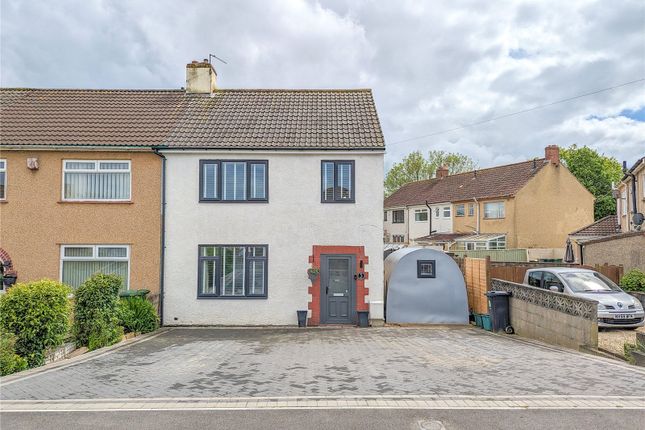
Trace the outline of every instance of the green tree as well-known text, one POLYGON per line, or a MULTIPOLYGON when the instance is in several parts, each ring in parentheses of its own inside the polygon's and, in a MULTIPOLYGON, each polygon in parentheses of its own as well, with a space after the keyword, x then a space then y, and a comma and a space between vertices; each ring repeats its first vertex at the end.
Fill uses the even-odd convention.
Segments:
POLYGON ((616 214, 616 203, 612 195, 612 182, 617 183, 622 178, 622 172, 620 163, 614 158, 600 154, 595 150, 586 146, 578 147, 574 144, 568 148, 561 149, 560 154, 561 158, 567 167, 586 188, 595 196, 596 200, 594 208, 594 215, 596 220, 612 214, 616 214))
POLYGON ((393 165, 388 172, 384 183, 387 196, 391 194, 402 186, 408 183, 432 178, 437 170, 440 166, 446 166, 451 174, 473 170, 477 167, 471 158, 463 154, 432 150, 428 153, 428 157, 425 159, 420 151, 414 151, 409 154, 400 162, 393 165))

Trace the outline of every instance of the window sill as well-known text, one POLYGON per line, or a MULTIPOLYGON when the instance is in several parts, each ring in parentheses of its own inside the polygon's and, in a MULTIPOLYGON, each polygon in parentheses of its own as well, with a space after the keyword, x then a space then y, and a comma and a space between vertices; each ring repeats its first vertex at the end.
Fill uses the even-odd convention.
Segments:
POLYGON ((505 218, 506 217, 502 217, 498 218, 483 218, 483 220, 504 220, 505 218))
POLYGON ((230 203, 234 204, 247 203, 257 204, 258 203, 269 203, 269 201, 267 200, 207 200, 201 199, 200 198, 199 203, 216 204, 226 204, 230 203))
POLYGON ((126 201, 116 201, 104 200, 106 201, 100 200, 77 200, 79 201, 71 200, 60 200, 56 203, 63 204, 123 204, 127 205, 135 203, 134 202, 130 200, 126 201))
POLYGON ((249 296, 245 297, 237 296, 197 296, 198 301, 199 300, 259 300, 257 299, 265 300, 269 297, 266 296, 249 296))
POLYGON ((4 199, 1 199, 0 202, 0 204, 7 203, 8 203, 8 200, 4 199))

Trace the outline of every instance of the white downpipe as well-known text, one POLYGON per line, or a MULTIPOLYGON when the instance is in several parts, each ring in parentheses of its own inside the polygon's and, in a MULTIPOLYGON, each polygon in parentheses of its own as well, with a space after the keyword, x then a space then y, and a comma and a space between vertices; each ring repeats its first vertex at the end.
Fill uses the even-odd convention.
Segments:
POLYGON ((479 203, 477 199, 478 198, 473 198, 474 201, 476 205, 477 214, 476 225, 476 234, 479 235, 480 231, 480 210, 479 203))

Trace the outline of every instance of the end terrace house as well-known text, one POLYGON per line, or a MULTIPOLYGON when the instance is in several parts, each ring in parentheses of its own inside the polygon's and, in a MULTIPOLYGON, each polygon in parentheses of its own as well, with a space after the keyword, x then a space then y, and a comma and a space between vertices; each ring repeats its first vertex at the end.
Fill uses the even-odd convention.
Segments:
POLYGON ((163 323, 169 325, 290 325, 297 323, 297 310, 307 310, 311 325, 355 323, 358 311, 369 311, 372 322, 383 320, 382 210, 384 142, 371 90, 239 90, 218 88, 214 69, 206 62, 187 65, 186 108, 159 151, 165 158, 165 237, 163 323), (308 269, 312 269, 313 280, 308 279, 308 269))
POLYGON ((123 279, 125 289, 150 289, 152 295, 158 294, 160 282, 161 176, 162 158, 153 152, 151 146, 160 143, 168 135, 182 104, 183 92, 172 91, 72 90, 44 89, 1 89, 0 95, 0 256, 5 265, 9 260, 19 283, 49 277, 77 287, 94 272, 115 273, 123 279))

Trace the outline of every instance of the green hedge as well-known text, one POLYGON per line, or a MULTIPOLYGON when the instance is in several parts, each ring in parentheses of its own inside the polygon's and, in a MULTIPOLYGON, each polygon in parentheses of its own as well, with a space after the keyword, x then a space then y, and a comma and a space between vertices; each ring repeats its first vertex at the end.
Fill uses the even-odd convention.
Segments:
POLYGON ((137 333, 146 333, 154 331, 158 328, 159 320, 154 305, 149 301, 142 297, 133 297, 121 299, 119 305, 119 317, 120 323, 123 327, 126 333, 132 332, 137 333))
POLYGON ((645 292, 645 272, 638 269, 632 269, 623 276, 620 283, 623 288, 628 291, 640 291, 645 292))
POLYGON ((115 275, 95 274, 84 282, 75 292, 74 325, 74 333, 77 345, 86 346, 91 350, 114 344, 120 340, 123 334, 123 329, 119 326, 118 309, 119 300, 118 296, 123 284, 121 278, 115 275))
POLYGON ((12 333, 8 332, 4 329, 0 327, 0 376, 8 375, 26 369, 28 366, 27 360, 21 357, 15 353, 15 348, 16 336, 12 333))
POLYGON ((70 305, 68 297, 72 290, 67 286, 55 281, 43 279, 43 280, 27 283, 19 283, 10 288, 7 293, 0 298, 0 326, 16 336, 15 343, 16 354, 26 359, 30 367, 41 365, 44 361, 46 350, 60 346, 68 333, 70 305))

